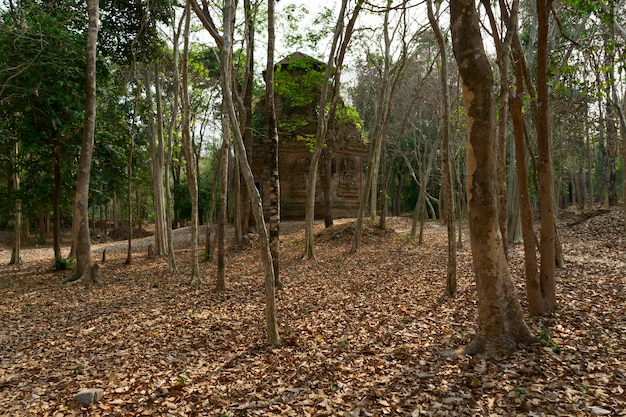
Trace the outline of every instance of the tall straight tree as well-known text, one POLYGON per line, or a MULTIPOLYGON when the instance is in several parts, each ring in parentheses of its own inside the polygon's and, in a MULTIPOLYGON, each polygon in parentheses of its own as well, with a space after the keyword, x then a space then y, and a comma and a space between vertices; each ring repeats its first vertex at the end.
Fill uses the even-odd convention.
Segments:
MULTIPOLYGON (((225 278, 225 263, 226 259, 225 252, 225 227, 228 215, 227 210, 228 182, 230 146, 230 123, 228 115, 228 111, 224 100, 222 100, 222 144, 219 164, 220 192, 219 209, 217 223, 217 244, 218 248, 217 255, 217 269, 216 290, 221 291, 226 289, 225 278)), ((206 227, 210 228, 210 221, 206 227)))
POLYGON ((480 31, 480 26, 474 0, 450 0, 451 29, 454 53, 462 79, 465 108, 467 120, 467 184, 470 238, 478 299, 478 328, 474 340, 463 349, 465 353, 513 351, 520 345, 536 341, 524 320, 514 284, 511 279, 498 222, 498 206, 496 184, 495 102, 493 87, 494 81, 490 64, 485 52, 480 31))
POLYGON ((318 108, 317 128, 314 149, 311 158, 307 180, 305 211, 305 246, 303 258, 305 260, 314 258, 314 248, 313 227, 315 211, 315 200, 318 165, 325 145, 329 119, 334 117, 336 105, 338 99, 341 79, 341 72, 346 51, 351 38, 356 20, 365 0, 358 0, 346 25, 344 21, 347 14, 347 0, 342 0, 328 59, 325 72, 318 108))
MULTIPOLYGON (((361 243, 363 219, 366 212, 368 197, 370 201, 370 219, 374 221, 377 210, 378 188, 378 177, 381 155, 385 140, 387 127, 393 98, 398 80, 402 74, 406 61, 407 52, 406 48, 407 44, 403 42, 399 58, 392 64, 392 53, 391 46, 395 30, 390 30, 390 14, 395 8, 390 0, 388 0, 384 10, 383 32, 384 46, 382 65, 379 69, 380 75, 380 81, 376 93, 373 128, 371 136, 371 144, 366 172, 365 187, 359 201, 359 208, 355 225, 354 237, 352 243, 351 252, 356 252, 360 247, 361 243)), ((407 10, 406 1, 400 6, 402 13, 402 37, 406 34, 406 16, 407 10)))
POLYGON ((14 171, 11 177, 11 183, 13 190, 17 196, 15 200, 14 225, 14 234, 11 259, 9 264, 14 265, 21 265, 22 261, 20 252, 21 250, 21 238, 22 218, 21 197, 19 194, 20 188, 19 161, 19 141, 16 140, 14 147, 14 171))
POLYGON ((191 141, 190 117, 189 78, 188 64, 189 58, 189 43, 190 21, 191 14, 189 2, 187 2, 185 10, 184 46, 182 64, 182 87, 181 91, 182 105, 182 140, 186 166, 186 173, 191 204, 191 260, 192 264, 191 277, 191 286, 197 286, 203 283, 199 273, 198 250, 198 190, 196 166, 191 141))
POLYGON ((235 150, 238 155, 242 174, 251 197, 252 209, 258 229, 265 280, 265 294, 266 308, 265 312, 266 322, 267 340, 269 345, 280 345, 280 339, 276 319, 275 292, 275 280, 268 235, 264 219, 260 195, 255 185, 251 169, 248 162, 241 132, 237 127, 239 126, 233 100, 232 88, 232 37, 234 14, 234 5, 230 0, 226 0, 224 6, 224 31, 222 51, 222 87, 231 123, 234 127, 234 140, 235 150))
POLYGON ((74 208, 74 221, 77 225, 76 258, 76 271, 69 281, 76 281, 80 280, 84 282, 95 281, 96 277, 92 272, 91 257, 91 247, 89 227, 88 208, 90 172, 94 143, 96 112, 96 61, 99 15, 99 0, 87 0, 88 18, 86 73, 86 103, 81 152, 80 152, 74 208))
POLYGON ((544 303, 542 313, 551 313, 556 307, 555 273, 556 265, 556 231, 554 202, 549 111, 548 70, 548 41, 550 12, 552 8, 552 0, 536 0, 538 25, 537 70, 537 98, 538 102, 536 127, 539 157, 539 185, 540 207, 540 230, 541 236, 539 248, 540 252, 540 264, 539 281, 544 303))
POLYGON ((233 132, 233 141, 236 155, 245 184, 250 194, 252 211, 258 227, 261 255, 264 270, 265 298, 265 314, 267 337, 268 344, 273 346, 281 344, 278 330, 276 314, 274 269, 272 263, 272 257, 269 245, 269 238, 263 214, 263 209, 259 192, 255 185, 253 175, 247 159, 243 138, 236 110, 234 96, 238 95, 233 89, 233 66, 232 62, 233 26, 235 15, 235 6, 231 0, 225 0, 223 11, 223 35, 218 30, 206 7, 202 10, 195 0, 188 0, 194 11, 216 42, 221 52, 220 57, 221 81, 223 97, 233 132))
POLYGON ((433 11, 432 0, 427 0, 427 8, 428 18, 436 38, 441 58, 440 79, 440 83, 442 95, 442 111, 441 130, 442 128, 441 157, 442 183, 444 202, 444 218, 447 226, 448 242, 448 253, 446 287, 446 295, 451 296, 455 295, 457 290, 457 262, 455 228, 455 200, 453 195, 452 172, 450 157, 450 105, 448 85, 447 52, 445 40, 433 11))
POLYGON ((171 171, 173 153, 174 131, 177 121, 179 107, 180 87, 180 76, 178 66, 180 61, 179 42, 183 23, 185 19, 184 13, 176 27, 176 23, 175 4, 170 4, 171 21, 173 33, 172 41, 173 49, 172 53, 173 63, 172 69, 173 89, 170 119, 168 127, 167 149, 165 157, 165 183, 166 199, 167 247, 169 269, 171 273, 177 272, 177 268, 174 250, 174 244, 172 235, 173 215, 173 202, 171 186, 171 171))
POLYGON ((270 214, 269 229, 270 249, 273 263, 275 284, 276 288, 283 287, 279 275, 280 235, 280 191, 278 154, 278 140, 277 123, 275 111, 274 90, 274 59, 275 37, 275 25, 274 20, 275 8, 275 4, 274 0, 268 0, 268 37, 266 79, 266 107, 268 126, 268 137, 270 145, 270 173, 271 177, 270 182, 270 214))
MULTIPOLYGON (((164 191, 163 182, 164 144, 162 132, 162 125, 161 120, 155 121, 155 117, 153 107, 152 82, 150 74, 151 69, 147 64, 144 70, 144 79, 146 98, 146 104, 148 108, 149 143, 150 161, 150 166, 152 179, 153 197, 153 203, 155 219, 155 255, 162 255, 166 253, 164 191)), ((160 97, 157 100, 160 108, 160 97)), ((155 84, 159 81, 155 79, 155 84)), ((162 116, 157 119, 162 119, 162 116)))

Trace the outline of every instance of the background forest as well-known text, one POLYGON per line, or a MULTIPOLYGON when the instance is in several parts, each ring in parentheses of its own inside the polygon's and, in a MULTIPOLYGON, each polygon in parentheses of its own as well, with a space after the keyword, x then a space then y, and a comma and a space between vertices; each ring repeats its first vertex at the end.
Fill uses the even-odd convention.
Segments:
MULTIPOLYGON (((351 0, 319 5, 283 1, 127 0, 0 0, 0 243, 10 254, 11 269, 1 285, 8 287, 3 316, 31 314, 16 304, 39 285, 34 276, 53 274, 52 292, 68 296, 72 283, 101 283, 88 289, 98 293, 135 275, 133 284, 117 294, 150 288, 156 299, 142 301, 158 310, 167 309, 165 292, 186 287, 176 298, 175 319, 211 339, 225 327, 200 321, 221 313, 180 306, 197 293, 236 310, 241 322, 226 329, 244 338, 252 331, 265 341, 225 358, 213 351, 222 368, 190 377, 189 364, 172 353, 181 366, 152 372, 150 381, 118 375, 105 384, 82 358, 73 373, 90 376, 65 383, 62 396, 96 382, 121 396, 98 412, 164 412, 198 415, 203 409, 193 395, 209 395, 205 409, 216 415, 247 415, 256 411, 292 415, 374 415, 378 413, 404 415, 474 412, 621 415, 624 411, 625 372, 619 358, 624 322, 623 276, 623 232, 626 209, 626 6, 625 0, 379 1, 351 0), (578 229, 604 218, 607 234, 588 246, 605 258, 595 295, 614 302, 613 321, 596 315, 588 290, 564 281, 566 258, 581 256, 578 229), (557 387, 547 372, 541 382, 527 380, 563 351, 565 329, 586 312, 590 319, 571 342, 566 361, 583 368, 582 346, 600 337, 605 347, 594 369, 557 387), (291 356, 271 359, 280 345, 302 360, 308 348, 318 352, 308 379, 319 382, 334 372, 329 396, 321 385, 284 387, 284 366, 251 370, 242 363, 288 361, 291 356), (433 322, 463 322, 462 327, 425 339, 384 341, 414 324, 429 314, 402 296, 427 298, 437 308, 433 322), (351 323, 353 311, 343 309, 363 290, 358 321, 375 312, 378 321, 368 324, 373 340, 349 330, 339 335, 322 327, 351 323), (265 373, 279 379, 251 397, 222 373, 229 368, 246 370, 246 387, 265 373), (302 203, 281 227, 281 182, 300 185, 302 203), (350 370, 339 362, 321 372, 334 354, 358 363, 358 381, 370 374, 391 384, 349 386, 350 370), (347 174, 342 186, 355 200, 349 223, 341 218, 333 180, 347 174), (496 380, 511 352, 527 347, 514 368, 521 380, 502 387, 496 380), (306 149, 293 172, 284 170, 280 157, 291 144, 306 149), (242 304, 262 273, 264 311, 242 304), (438 391, 448 371, 462 374, 464 388, 438 391), (195 385, 216 377, 230 393, 208 393, 195 385), (145 407, 130 406, 135 391, 158 390, 145 407), (433 392, 424 398, 398 388, 418 380, 433 392), (428 273, 412 271, 411 255, 439 265, 428 273), (339 160, 347 125, 351 129, 349 149, 363 154, 339 160), (392 363, 399 372, 391 382, 378 369, 392 363), (546 402, 531 395, 545 389, 559 398, 546 402), (411 281, 413 276, 437 282, 427 290, 411 281), (455 299, 472 311, 461 318, 454 311, 455 299), (43 256, 22 253, 36 246, 52 249, 43 256), (264 326, 246 321, 246 315, 264 315, 264 326), (300 319, 322 309, 313 326, 300 319), (327 299, 305 300, 333 286, 327 299), (439 340, 446 350, 442 357, 430 351, 439 340), (327 317, 335 302, 343 304, 336 317, 327 317), (125 265, 105 265, 107 253, 125 265), (617 249, 609 256, 602 252, 611 241, 617 249), (405 376, 403 365, 423 370, 405 376), (438 253, 422 248, 438 244, 438 253), (378 333, 391 319, 387 334, 378 333)), ((41 408, 39 391, 33 389, 27 402, 38 415, 69 415, 96 405, 67 405, 55 396, 41 408)), ((2 361, 0 388, 13 390, 0 399, 18 411, 19 359, 2 361)), ((17 327, 0 336, 14 355, 34 345, 19 340, 17 327)), ((168 334, 162 323, 146 329, 141 320, 128 323, 155 338, 168 334)), ((89 321, 103 312, 95 293, 90 293, 89 321)), ((191 351, 199 347, 178 341, 171 345, 191 351)), ((438 331, 424 324, 426 334, 438 331)))
MULTIPOLYGON (((181 43, 180 28, 183 6, 170 2, 149 2, 150 8, 135 2, 102 3, 98 53, 98 112, 89 199, 92 221, 108 219, 118 225, 131 212, 136 223, 156 221, 155 200, 165 200, 163 189, 155 186, 152 172, 160 165, 161 178, 167 173, 172 197, 172 226, 177 227, 192 218, 182 145, 180 107, 175 86, 173 36, 181 43), (171 145, 171 159, 164 160, 165 149, 171 145), (129 184, 133 190, 128 201, 129 184)), ((2 102, 1 142, 2 150, 1 228, 6 229, 13 226, 16 201, 20 199, 23 231, 42 242, 70 231, 84 105, 85 13, 82 3, 48 6, 46 2, 7 2, 2 8, 2 102)), ((387 210, 392 216, 414 212, 420 190, 424 189, 428 217, 440 217, 441 158, 429 156, 440 149, 441 125, 440 52, 427 20, 424 4, 399 4, 386 11, 385 5, 367 5, 356 22, 362 22, 348 47, 340 95, 358 111, 363 123, 363 137, 372 144, 380 134, 383 143, 374 184, 380 197, 373 211, 387 210)), ((555 2, 550 16, 548 86, 551 97, 551 150, 553 155, 554 199, 559 208, 617 205, 622 196, 621 142, 624 99, 624 34, 622 9, 617 1, 595 4, 555 2)), ((191 140, 198 179, 200 221, 206 222, 211 214, 212 194, 221 144, 219 53, 199 23, 194 23, 188 52, 191 140)), ((251 86, 243 106, 252 106, 264 96, 264 56, 266 7, 252 2, 246 28, 242 11, 236 24, 234 68, 238 86, 251 86)), ((334 23, 333 9, 313 9, 316 32, 307 32, 299 22, 307 15, 305 9, 285 4, 278 12, 282 57, 299 49, 325 61, 323 52, 334 23)), ((448 69, 450 152, 459 217, 464 217, 465 120, 459 79, 450 47, 446 48, 448 69)), ((520 240, 514 164, 515 153, 509 124, 501 124, 508 207, 509 241, 520 240)), ((521 3, 518 37, 509 46, 524 55, 531 78, 536 71, 537 23, 533 5, 521 3)), ((528 137, 525 141, 531 204, 538 206, 538 151, 533 127, 533 87, 523 96, 528 137)), ((494 68, 498 69, 495 41, 487 39, 494 68)), ((505 24, 494 19, 492 29, 504 40, 505 24)), ((440 25, 448 26, 444 13, 440 25)))

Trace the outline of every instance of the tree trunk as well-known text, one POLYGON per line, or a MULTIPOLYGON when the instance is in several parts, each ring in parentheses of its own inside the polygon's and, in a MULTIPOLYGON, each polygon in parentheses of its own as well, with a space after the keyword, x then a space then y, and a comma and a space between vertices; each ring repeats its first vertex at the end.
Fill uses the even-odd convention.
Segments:
POLYGON ((181 96, 182 106, 182 141, 185 158, 186 173, 191 204, 191 261, 192 265, 191 272, 191 285, 196 287, 203 283, 199 273, 198 250, 198 190, 196 166, 191 142, 190 119, 190 106, 188 74, 190 18, 190 6, 188 1, 185 10, 186 16, 184 34, 184 48, 182 64, 182 92, 181 96))
POLYGON ((14 225, 14 232, 11 258, 9 264, 12 265, 21 265, 22 261, 20 252, 21 248, 22 220, 21 197, 19 194, 20 188, 19 161, 19 142, 16 141, 14 149, 14 163, 15 169, 12 175, 12 190, 16 196, 15 202, 14 225))
MULTIPOLYGON (((230 138, 230 122, 228 116, 228 112, 225 101, 223 104, 222 129, 222 144, 219 163, 221 172, 220 176, 220 199, 217 224, 217 267, 216 290, 221 291, 226 290, 225 275, 225 226, 227 219, 227 196, 228 182, 230 138)), ((206 227, 210 227, 210 223, 206 227)))
MULTIPOLYGON (((389 29, 389 14, 392 9, 392 2, 388 0, 386 6, 383 27, 384 49, 384 60, 380 82, 376 97, 374 121, 374 126, 367 167, 364 193, 360 200, 359 209, 355 225, 354 235, 352 243, 351 252, 356 252, 361 245, 362 225, 366 209, 368 196, 370 200, 370 217, 373 222, 377 211, 378 185, 377 180, 381 154, 385 141, 387 124, 393 95, 395 91, 395 86, 405 64, 406 52, 405 48, 400 52, 400 56, 392 66, 391 39, 389 29)), ((406 13, 407 9, 403 7, 403 13, 406 13)), ((406 36, 406 25, 403 29, 406 36)))
POLYGON ((322 162, 322 166, 320 178, 322 182, 323 194, 324 216, 324 220, 325 228, 329 228, 333 226, 334 222, 333 218, 331 189, 332 179, 332 162, 333 156, 332 147, 330 146, 323 150, 321 158, 322 162))
POLYGON ((554 207, 554 201, 549 114, 549 96, 547 80, 548 62, 548 34, 549 16, 551 8, 552 0, 537 0, 538 32, 537 73, 537 96, 538 100, 537 123, 537 136, 539 159, 540 231, 541 235, 540 244, 540 290, 544 300, 542 314, 551 313, 556 307, 555 276, 556 250, 556 229, 554 207))
POLYGON ((236 152, 238 156, 242 174, 251 197, 254 217, 257 223, 265 278, 265 294, 266 308, 265 313, 268 344, 273 345, 281 344, 276 321, 275 286, 274 272, 269 244, 269 239, 265 225, 260 195, 255 185, 253 176, 247 158, 242 134, 239 128, 232 92, 232 25, 234 14, 234 6, 231 0, 226 0, 224 4, 224 35, 222 39, 222 83, 223 95, 234 132, 234 143, 236 152))
MULTIPOLYGON (((144 77, 147 111, 148 111, 149 139, 150 165, 152 178, 153 200, 155 223, 155 255, 161 255, 165 254, 165 216, 164 201, 163 178, 163 161, 164 157, 163 150, 162 125, 158 119, 162 119, 162 114, 159 118, 157 109, 157 122, 155 123, 153 111, 152 98, 152 84, 150 74, 150 70, 147 65, 144 69, 144 77)), ((160 106, 160 99, 157 98, 157 106, 160 106)))
POLYGON ((442 97, 442 125, 441 162, 444 212, 443 216, 447 227, 448 243, 447 277, 446 280, 446 295, 451 296, 455 295, 457 291, 457 262, 455 228, 455 202, 453 194, 452 171, 450 157, 450 111, 448 83, 447 56, 445 41, 433 12, 432 4, 432 0, 427 0, 427 6, 428 16, 430 24, 433 29, 440 53, 441 60, 440 75, 440 85, 442 97))
POLYGON ((468 133, 467 156, 467 186, 469 213, 470 237, 478 300, 478 328, 475 339, 463 349, 465 353, 487 352, 492 353, 516 350, 518 345, 535 341, 524 320, 515 289, 510 276, 498 222, 498 206, 496 185, 495 106, 492 71, 483 47, 478 16, 473 0, 452 0, 450 4, 451 28, 455 56, 463 82, 463 93, 467 117, 468 133))
POLYGON ((132 184, 133 164, 134 144, 137 128, 136 116, 139 99, 139 87, 136 86, 135 91, 135 95, 133 107, 131 128, 129 148, 127 170, 127 200, 128 214, 127 225, 128 229, 127 246, 127 254, 125 262, 126 266, 132 264, 132 247, 133 233, 132 192, 133 194, 132 184))
POLYGON ((180 86, 180 76, 178 67, 180 59, 179 52, 179 41, 185 16, 183 15, 178 23, 178 27, 176 27, 175 7, 171 7, 171 15, 173 35, 173 87, 171 111, 170 119, 168 127, 167 152, 166 154, 164 171, 165 177, 166 205, 165 209, 166 213, 167 248, 169 269, 171 273, 177 272, 176 260, 174 250, 174 243, 172 235, 172 230, 174 226, 173 200, 172 195, 171 172, 173 152, 174 136, 174 130, 176 126, 179 106, 180 86))
POLYGON ((57 132, 54 142, 53 150, 54 182, 54 190, 52 199, 53 211, 53 238, 54 258, 56 259, 61 258, 60 239, 60 208, 61 190, 62 186, 61 181, 61 157, 60 152, 61 146, 60 139, 57 132))
POLYGON ((275 287, 280 289, 283 285, 280 279, 279 270, 280 244, 280 197, 279 164, 279 142, 275 110, 274 91, 274 51, 275 45, 274 0, 268 0, 268 42, 267 57, 266 80, 266 107, 268 127, 268 136, 270 151, 270 201, 269 244, 274 272, 275 287))
POLYGON ((78 226, 78 230, 76 246, 76 271, 69 281, 76 281, 80 280, 84 282, 95 281, 95 273, 92 276, 91 247, 88 218, 88 205, 90 172, 94 141, 96 114, 96 52, 98 32, 99 10, 98 0, 87 0, 88 14, 87 50, 86 69, 86 105, 82 143, 79 161, 74 208, 74 221, 78 226))
POLYGON ((327 64, 318 108, 319 112, 317 122, 316 140, 308 174, 305 209, 305 247, 303 259, 314 259, 313 227, 315 210, 315 199, 318 164, 325 144, 329 119, 334 117, 335 109, 341 81, 341 72, 344 58, 354 27, 358 15, 362 7, 364 0, 357 0, 354 10, 344 31, 344 19, 348 1, 342 0, 327 64), (326 114, 326 106, 330 102, 330 109, 326 114))

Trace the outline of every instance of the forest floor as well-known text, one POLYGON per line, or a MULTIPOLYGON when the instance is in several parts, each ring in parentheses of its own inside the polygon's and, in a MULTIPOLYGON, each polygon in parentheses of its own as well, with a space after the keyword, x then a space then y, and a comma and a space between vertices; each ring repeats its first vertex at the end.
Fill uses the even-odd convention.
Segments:
MULTIPOLYGON (((475 356, 449 359, 440 352, 460 347, 472 340, 476 324, 476 295, 466 230, 458 258, 458 293, 453 299, 443 296, 446 265, 446 227, 433 223, 427 225, 422 246, 408 238, 410 219, 390 218, 386 231, 367 226, 361 251, 349 254, 352 230, 346 220, 327 230, 316 223, 316 260, 301 261, 304 236, 301 223, 282 224, 281 276, 286 286, 277 293, 277 311, 283 346, 270 348, 265 344, 263 279, 258 244, 254 239, 243 248, 230 248, 227 253, 227 291, 214 292, 215 262, 201 261, 201 274, 206 284, 198 289, 190 288, 190 253, 184 246, 175 251, 179 273, 169 274, 166 258, 147 259, 145 248, 152 238, 136 240, 133 264, 124 266, 126 242, 94 245, 94 261, 105 246, 109 248, 101 272, 102 283, 88 286, 62 284, 71 272, 51 272, 51 248, 24 248, 22 267, 6 266, 11 253, 5 245, 0 257, 0 416, 385 416, 580 416, 599 415, 626 416, 626 237, 621 210, 616 209, 591 216, 569 212, 561 215, 560 229, 566 263, 557 273, 558 310, 550 316, 526 319, 533 332, 550 340, 551 344, 527 346, 499 357, 475 356), (71 400, 81 388, 102 387, 105 395, 98 403, 82 406, 71 400)), ((524 309, 523 248, 518 244, 510 248, 510 263, 524 309)))

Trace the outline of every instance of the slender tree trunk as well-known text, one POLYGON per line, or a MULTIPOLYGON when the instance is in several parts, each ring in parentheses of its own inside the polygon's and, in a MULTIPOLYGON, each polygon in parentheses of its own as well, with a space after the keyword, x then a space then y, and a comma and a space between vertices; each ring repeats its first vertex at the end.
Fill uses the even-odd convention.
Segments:
POLYGON ((60 139, 57 132, 54 142, 53 150, 54 182, 54 191, 52 199, 53 207, 53 238, 54 258, 56 259, 61 258, 60 239, 60 202, 62 185, 61 182, 61 154, 60 156, 61 146, 60 139))
POLYGON ((163 255, 165 252, 164 208, 163 175, 163 160, 162 145, 163 141, 159 134, 163 130, 159 127, 160 123, 155 123, 153 111, 152 92, 152 84, 149 66, 144 67, 144 77, 147 111, 148 111, 149 139, 150 165, 152 178, 153 196, 153 201, 155 221, 155 246, 154 250, 156 255, 163 255))
POLYGON ((235 156, 233 171, 233 183, 234 183, 232 196, 234 213, 233 219, 235 238, 235 242, 240 243, 243 238, 243 210, 242 206, 243 198, 243 192, 241 184, 241 176, 237 154, 235 156))
POLYGON ((168 262, 170 273, 176 272, 177 268, 172 233, 174 213, 171 178, 171 172, 173 153, 174 131, 177 121, 180 92, 180 76, 178 67, 180 59, 179 52, 179 40, 182 29, 182 25, 185 20, 184 14, 178 23, 178 28, 176 25, 175 6, 171 5, 171 14, 173 34, 173 87, 171 111, 170 119, 168 127, 167 152, 165 158, 165 177, 166 205, 165 209, 166 213, 166 221, 168 262))
POLYGON ((225 226, 227 219, 227 197, 229 164, 228 164, 230 144, 230 122, 228 116, 228 112, 225 101, 223 104, 222 129, 222 137, 223 139, 220 156, 220 168, 221 172, 220 179, 220 200, 217 224, 217 268, 216 291, 222 291, 226 289, 225 278, 225 226))
POLYGON ((268 135, 270 151, 270 201, 269 244, 274 272, 275 287, 280 289, 283 285, 280 279, 279 271, 280 245, 280 198, 279 153, 279 142, 275 109, 274 92, 274 53, 275 43, 274 0, 268 0, 268 42, 267 57, 266 80, 266 107, 268 127, 268 135))
MULTIPOLYGON (((168 254, 168 264, 172 273, 176 270, 175 261, 172 263, 173 258, 169 253, 168 248, 170 247, 171 233, 171 225, 168 220, 171 200, 171 192, 169 201, 167 195, 170 191, 169 182, 169 167, 172 161, 166 161, 171 149, 168 140, 168 155, 165 154, 165 141, 163 129, 164 128, 163 103, 160 74, 160 67, 157 60, 154 67, 155 77, 155 90, 157 117, 157 136, 158 144, 156 150, 161 161, 159 168, 159 185, 161 196, 160 202, 161 210, 161 214, 159 220, 161 224, 162 254, 168 254)), ((155 222, 157 217, 155 212, 155 222)), ((173 114, 177 113, 174 110, 173 114)))
POLYGON ((190 13, 190 6, 188 1, 185 10, 184 49, 182 63, 182 138, 185 161, 186 173, 191 203, 191 261, 192 265, 191 278, 190 282, 192 286, 196 287, 203 283, 199 273, 198 250, 198 191, 196 166, 191 142, 189 84, 188 79, 189 73, 188 69, 189 51, 190 13))
POLYGON ((137 128, 136 123, 136 115, 139 98, 139 87, 135 86, 135 95, 133 107, 131 128, 127 169, 127 200, 128 214, 127 225, 128 229, 127 246, 127 254, 125 262, 126 266, 132 264, 132 251, 133 229, 133 213, 132 196, 133 192, 132 185, 133 165, 134 145, 137 128))
POLYGON ((12 265, 21 265, 22 261, 20 252, 21 248, 22 222, 22 213, 21 204, 20 187, 19 162, 19 143, 17 140, 14 147, 14 172, 12 175, 12 187, 13 191, 16 195, 15 204, 14 223, 14 232, 11 258, 9 264, 12 265))
POLYGON ((475 339, 463 349, 467 353, 484 352, 491 353, 516 350, 519 345, 535 341, 523 318, 522 312, 507 264, 498 222, 498 209, 496 183, 495 102, 493 94, 493 78, 491 68, 483 47, 477 11, 473 0, 451 0, 450 6, 452 38, 455 56, 463 82, 463 92, 468 124, 467 165, 467 185, 469 212, 470 236, 478 300, 478 328, 475 339))
POLYGON ((92 272, 91 257, 91 247, 88 218, 88 202, 91 161, 93 152, 96 115, 96 50, 98 33, 99 11, 99 5, 98 0, 87 0, 88 16, 87 51, 86 68, 86 103, 83 136, 78 168, 76 193, 74 207, 74 220, 78 225, 78 232, 76 246, 76 272, 70 280, 75 281, 80 280, 84 282, 93 281, 97 278, 92 272))
POLYGON ((441 58, 440 81, 440 85, 442 97, 442 135, 441 158, 442 181, 444 210, 444 217, 447 228, 448 240, 448 259, 447 264, 446 295, 451 296, 455 295, 457 291, 457 262, 455 228, 455 202, 453 194, 452 171, 450 157, 450 111, 448 83, 447 54, 445 41, 433 12, 432 0, 427 0, 428 17, 436 38, 441 58))
MULTIPOLYGON (((379 88, 377 92, 373 132, 366 175, 365 191, 360 200, 359 209, 355 225, 354 235, 352 243, 351 252, 356 252, 361 244, 363 218, 365 214, 368 198, 370 199, 370 219, 374 220, 377 212, 378 184, 378 174, 382 149, 385 143, 388 118, 396 83, 406 61, 406 48, 401 49, 400 57, 392 66, 391 47, 391 38, 389 30, 389 16, 392 6, 392 2, 388 0, 386 6, 383 26, 384 52, 382 73, 379 88)), ((406 13, 405 7, 402 13, 406 13)), ((406 31, 406 25, 402 28, 406 31)))
POLYGON ((344 28, 344 18, 346 14, 347 0, 342 0, 327 64, 318 108, 319 112, 317 122, 316 140, 308 174, 305 210, 305 247, 303 259, 314 259, 313 227, 315 210, 315 199, 318 165, 326 139, 329 120, 334 117, 336 104, 341 81, 341 71, 345 54, 351 38, 355 23, 363 4, 365 0, 357 0, 348 23, 344 28), (330 102, 330 110, 326 113, 326 106, 330 102))
POLYGON ((259 238, 261 245, 261 255, 263 263, 265 280, 265 294, 266 308, 265 313, 268 344, 273 346, 280 344, 276 315, 275 296, 275 281, 268 235, 264 220, 260 194, 255 185, 253 176, 247 158, 242 134, 238 127, 239 126, 235 109, 231 86, 232 86, 232 25, 234 13, 234 6, 231 0, 225 0, 224 5, 224 35, 222 39, 222 89, 231 122, 234 128, 234 142, 235 150, 238 155, 242 173, 248 190, 251 196, 253 211, 258 228, 259 238))
POLYGON ((549 114, 549 96, 547 80, 548 62, 548 46, 549 16, 553 0, 537 0, 538 32, 537 75, 537 94, 538 102, 537 125, 537 136, 539 156, 539 169, 540 175, 539 184, 540 206, 540 230, 541 234, 540 247, 541 264, 540 269, 540 289, 544 299, 543 314, 551 312, 556 308, 555 275, 556 253, 556 229, 554 209, 554 201, 549 114))
POLYGON ((620 150, 622 166, 622 200, 625 226, 626 224, 626 150, 626 89, 624 92, 622 105, 618 101, 616 92, 614 88, 613 93, 613 102, 616 108, 617 115, 619 120, 620 132, 620 150))
POLYGON ((112 206, 112 212, 113 228, 116 229, 119 227, 118 208, 119 204, 118 203, 117 191, 113 193, 112 206))

